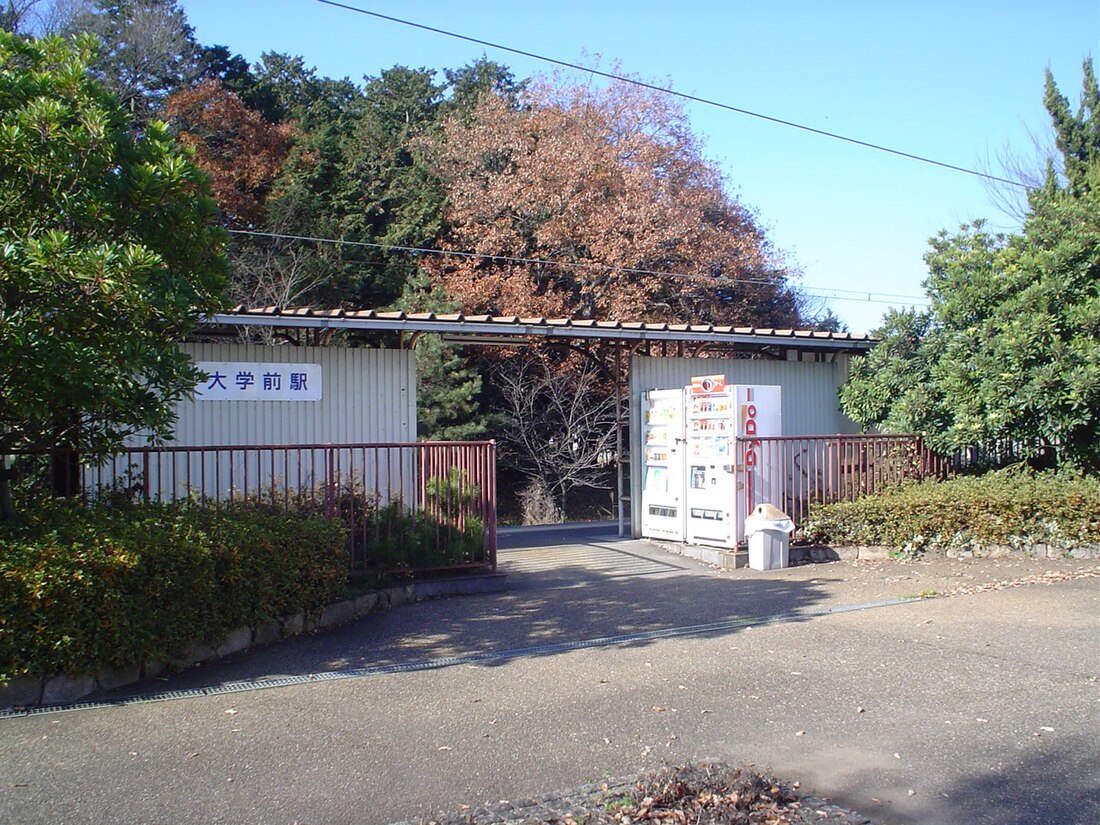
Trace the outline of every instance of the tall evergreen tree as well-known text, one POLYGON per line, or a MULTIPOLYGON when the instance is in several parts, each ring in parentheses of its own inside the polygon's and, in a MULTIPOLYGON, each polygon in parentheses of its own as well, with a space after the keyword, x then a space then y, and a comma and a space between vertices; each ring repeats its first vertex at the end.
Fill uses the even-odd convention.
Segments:
MULTIPOLYGON (((444 88, 434 83, 434 70, 410 69, 399 66, 383 71, 379 77, 368 79, 364 87, 361 115, 347 141, 340 173, 341 186, 334 192, 334 204, 341 214, 342 237, 390 246, 424 247, 433 245, 441 229, 443 194, 437 175, 426 164, 417 139, 438 130, 437 118, 444 88)), ((418 259, 405 252, 376 249, 369 252, 353 251, 356 261, 371 261, 347 287, 345 299, 359 306, 384 306, 399 300, 404 285, 416 272, 418 259)))
POLYGON ((1051 118, 1060 158, 1050 160, 1046 182, 1029 193, 1030 208, 1019 234, 991 235, 980 221, 953 235, 940 233, 926 257, 930 273, 924 286, 932 302, 928 314, 906 313, 889 316, 878 348, 854 366, 851 380, 840 392, 843 410, 866 426, 927 432, 931 445, 945 451, 973 447, 1005 447, 1033 458, 1054 451, 1062 462, 1100 472, 1100 106, 1094 67, 1086 60, 1080 109, 1074 115, 1048 72, 1044 100, 1051 118))

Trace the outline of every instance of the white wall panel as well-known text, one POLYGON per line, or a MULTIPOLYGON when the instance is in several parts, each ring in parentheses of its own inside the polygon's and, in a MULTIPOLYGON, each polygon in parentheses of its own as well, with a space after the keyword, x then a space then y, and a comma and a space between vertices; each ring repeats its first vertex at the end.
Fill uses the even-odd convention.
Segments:
MULTIPOLYGON (((318 364, 322 372, 322 397, 317 401, 187 400, 178 403, 175 436, 166 447, 189 447, 379 443, 407 443, 416 441, 416 380, 414 354, 409 351, 365 348, 269 346, 222 343, 181 346, 197 362, 318 364)), ((240 494, 277 494, 295 490, 315 492, 323 484, 369 491, 381 505, 397 498, 414 502, 416 477, 414 455, 410 450, 236 450, 185 454, 159 451, 146 455, 116 458, 101 467, 88 467, 85 472, 86 490, 112 484, 130 486, 141 477, 153 498, 172 498, 197 494, 220 499, 240 494)), ((129 446, 147 446, 147 440, 139 434, 128 439, 129 446)))
POLYGON ((196 361, 314 363, 322 365, 323 395, 320 401, 185 401, 178 404, 174 446, 329 443, 406 442, 416 441, 416 381, 414 355, 411 351, 365 348, 272 346, 221 344, 188 344, 180 347, 196 361))

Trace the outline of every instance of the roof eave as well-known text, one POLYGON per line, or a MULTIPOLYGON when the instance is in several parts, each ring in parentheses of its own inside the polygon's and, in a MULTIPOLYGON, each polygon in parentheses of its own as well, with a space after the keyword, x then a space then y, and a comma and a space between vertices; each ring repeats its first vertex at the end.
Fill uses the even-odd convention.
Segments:
POLYGON ((316 314, 310 315, 244 311, 214 314, 204 321, 203 326, 233 327, 306 328, 310 329, 402 332, 429 332, 488 336, 623 340, 642 342, 687 342, 738 345, 753 347, 774 346, 804 350, 829 350, 868 351, 878 342, 869 338, 854 338, 846 334, 823 333, 808 335, 803 331, 786 330, 748 331, 722 331, 709 327, 704 329, 687 327, 670 328, 666 325, 637 327, 594 322, 574 323, 547 323, 546 319, 473 320, 464 318, 445 320, 433 316, 410 318, 397 312, 385 318, 371 312, 372 317, 316 314))

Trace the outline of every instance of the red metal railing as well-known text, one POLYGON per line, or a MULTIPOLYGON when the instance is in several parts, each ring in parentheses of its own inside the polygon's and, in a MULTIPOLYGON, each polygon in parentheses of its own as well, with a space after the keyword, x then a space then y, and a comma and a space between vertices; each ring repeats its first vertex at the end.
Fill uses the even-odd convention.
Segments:
POLYGON ((80 465, 78 483, 86 499, 95 498, 113 489, 149 501, 188 501, 200 506, 217 506, 227 502, 248 501, 340 518, 348 525, 351 568, 420 571, 465 568, 496 568, 496 447, 491 442, 452 442, 134 447, 124 450, 101 463, 80 465))
POLYGON ((952 471, 950 462, 930 452, 919 435, 830 435, 826 436, 790 436, 738 438, 735 450, 738 471, 737 512, 745 515, 761 503, 771 503, 790 515, 798 530, 807 516, 811 505, 849 501, 905 480, 948 476, 952 471))

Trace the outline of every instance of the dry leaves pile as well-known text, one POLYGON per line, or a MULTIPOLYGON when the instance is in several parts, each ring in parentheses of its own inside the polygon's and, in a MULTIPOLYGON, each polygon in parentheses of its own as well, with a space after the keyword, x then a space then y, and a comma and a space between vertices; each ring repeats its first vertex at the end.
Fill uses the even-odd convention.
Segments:
POLYGON ((663 768, 637 784, 628 798, 608 801, 605 812, 587 821, 606 823, 711 823, 715 825, 796 825, 803 822, 798 796, 790 789, 748 767, 734 768, 718 763, 702 763, 686 766, 663 768))
POLYGON ((1051 584, 1060 582, 1087 578, 1100 577, 1100 569, 1069 570, 1063 569, 1055 569, 1013 579, 999 580, 977 584, 960 586, 941 594, 946 596, 965 595, 1000 590, 1011 587, 1018 587, 1034 584, 1051 584))

